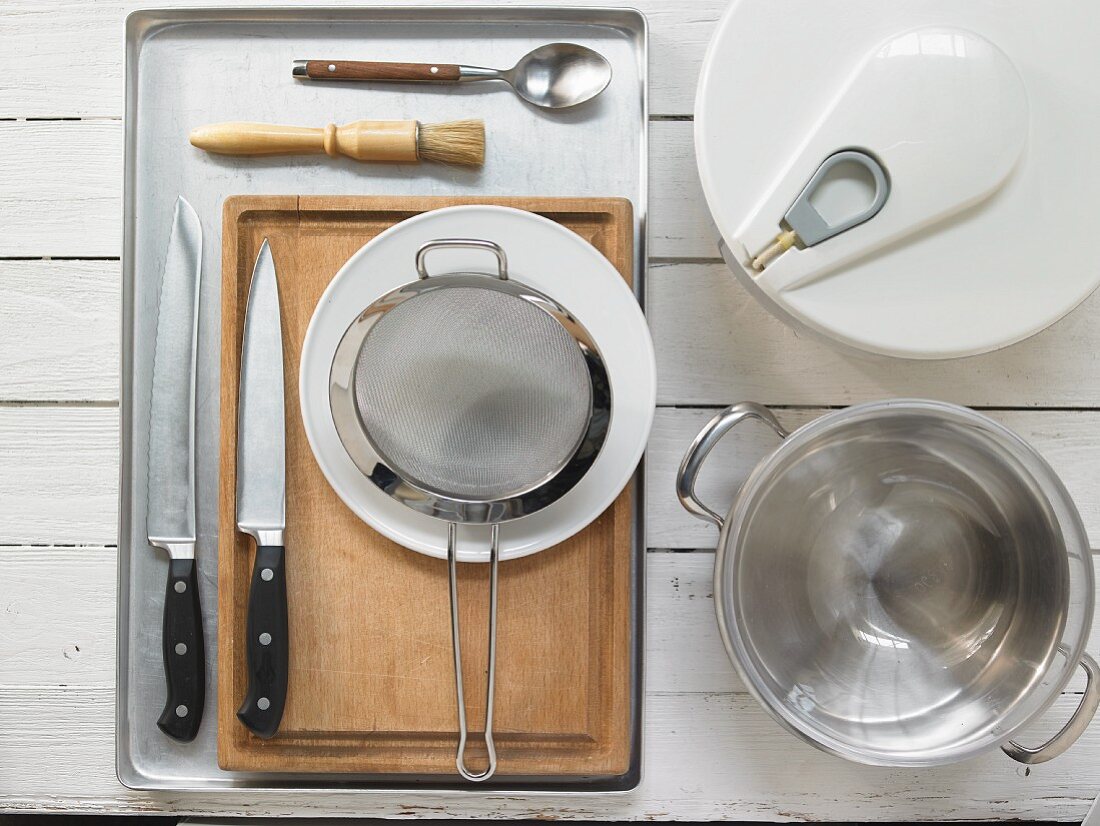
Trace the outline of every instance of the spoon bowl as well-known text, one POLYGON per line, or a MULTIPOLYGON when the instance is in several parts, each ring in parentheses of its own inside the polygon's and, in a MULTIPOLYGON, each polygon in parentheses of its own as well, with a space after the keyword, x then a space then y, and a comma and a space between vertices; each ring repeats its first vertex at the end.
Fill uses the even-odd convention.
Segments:
POLYGON ((572 43, 552 43, 537 48, 521 58, 513 68, 502 73, 502 79, 509 83, 520 97, 535 106, 553 109, 561 109, 579 105, 599 95, 610 83, 612 72, 611 66, 603 56, 589 48, 572 43))

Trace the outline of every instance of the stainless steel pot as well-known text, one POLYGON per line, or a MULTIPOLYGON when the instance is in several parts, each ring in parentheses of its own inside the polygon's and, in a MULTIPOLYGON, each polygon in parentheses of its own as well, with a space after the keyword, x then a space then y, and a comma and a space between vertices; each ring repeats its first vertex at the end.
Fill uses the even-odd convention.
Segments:
POLYGON ((1100 669, 1084 649, 1094 610, 1094 579, 1090 550, 1082 520, 1058 477, 1029 445, 1001 425, 969 409, 934 401, 900 400, 865 404, 827 414, 789 434, 767 408, 751 403, 735 404, 709 422, 687 452, 677 479, 677 494, 687 511, 720 527, 713 583, 718 623, 729 657, 756 698, 787 729, 822 750, 862 763, 897 766, 927 766, 959 761, 998 745, 1016 761, 1038 764, 1059 755, 1080 736, 1100 704, 1100 669), (784 441, 749 474, 724 519, 695 496, 696 479, 707 455, 724 435, 747 418, 767 423, 784 441), (1079 707, 1061 731, 1038 748, 1026 748, 1010 739, 1049 707, 1080 664, 1088 679, 1079 707))

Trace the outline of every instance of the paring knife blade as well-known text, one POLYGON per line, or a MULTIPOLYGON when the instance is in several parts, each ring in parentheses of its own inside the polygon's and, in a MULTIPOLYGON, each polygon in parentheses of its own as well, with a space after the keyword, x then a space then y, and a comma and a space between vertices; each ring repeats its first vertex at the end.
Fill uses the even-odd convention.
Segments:
POLYGON ((195 428, 196 360, 202 237, 198 216, 181 196, 176 201, 173 223, 159 292, 150 413, 148 467, 147 531, 149 544, 169 552, 169 568, 164 605, 162 643, 167 689, 166 704, 157 724, 169 737, 186 742, 194 739, 202 719, 205 696, 205 655, 195 555, 196 537, 195 496, 195 428))
POLYGON ((289 650, 284 541, 285 517, 285 426, 283 354, 281 320, 276 271, 269 244, 265 238, 258 254, 247 299, 242 350, 238 410, 236 500, 238 529, 254 537, 257 545, 248 603, 246 648, 249 679, 248 691, 236 715, 246 727, 261 738, 269 738, 277 732, 285 705, 289 664, 289 650))

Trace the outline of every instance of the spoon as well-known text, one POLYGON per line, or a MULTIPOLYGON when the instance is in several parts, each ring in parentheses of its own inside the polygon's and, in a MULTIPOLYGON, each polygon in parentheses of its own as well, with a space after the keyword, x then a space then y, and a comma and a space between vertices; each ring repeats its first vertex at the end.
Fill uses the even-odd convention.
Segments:
POLYGON ((535 49, 524 56, 512 68, 504 70, 462 65, 351 61, 295 60, 292 75, 299 79, 440 83, 448 84, 490 80, 500 80, 508 83, 521 98, 536 106, 551 109, 560 109, 574 106, 594 98, 604 90, 610 81, 612 73, 611 66, 602 55, 586 47, 569 43, 551 43, 535 49))

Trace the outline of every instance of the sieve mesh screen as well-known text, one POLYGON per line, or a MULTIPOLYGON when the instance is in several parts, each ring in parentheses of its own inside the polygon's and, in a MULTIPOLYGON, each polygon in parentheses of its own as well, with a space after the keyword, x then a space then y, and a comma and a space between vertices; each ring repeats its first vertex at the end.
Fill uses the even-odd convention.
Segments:
POLYGON ((590 376, 580 347, 559 321, 525 299, 491 288, 459 286, 437 288, 409 298, 383 315, 366 336, 355 364, 355 400, 367 437, 395 472, 421 487, 451 498, 484 501, 506 498, 526 492, 556 474, 574 454, 587 429, 593 400, 590 376))

